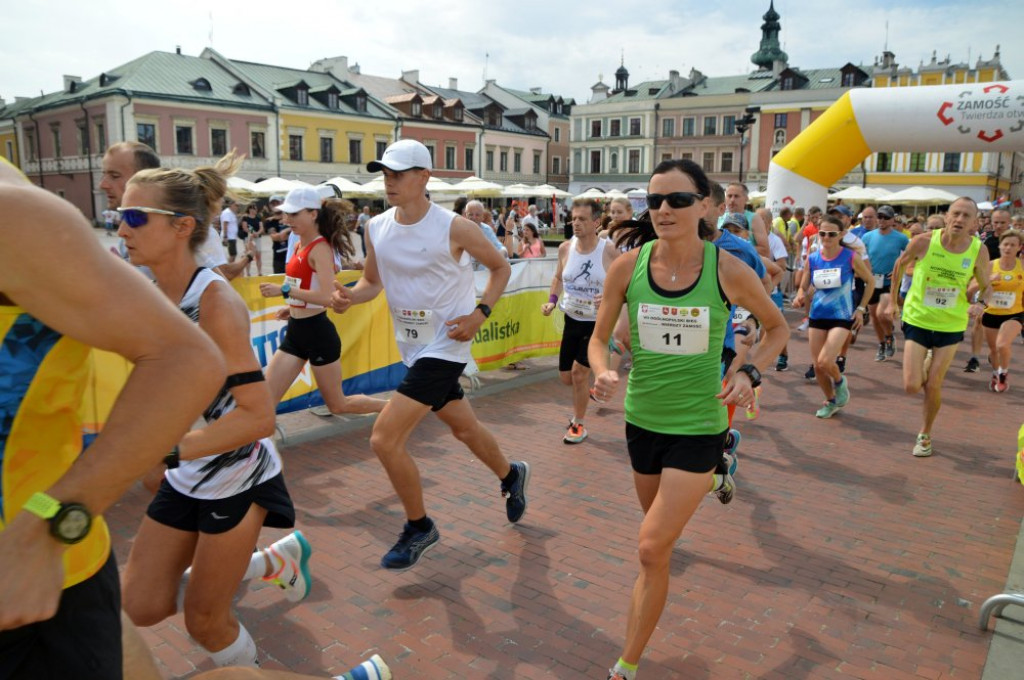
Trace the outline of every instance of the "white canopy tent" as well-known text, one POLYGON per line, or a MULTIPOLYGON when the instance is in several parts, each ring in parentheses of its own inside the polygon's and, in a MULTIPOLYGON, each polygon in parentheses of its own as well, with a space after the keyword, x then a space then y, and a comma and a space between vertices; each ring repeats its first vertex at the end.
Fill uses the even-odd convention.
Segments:
POLYGON ((829 195, 829 200, 842 200, 857 203, 878 203, 887 202, 891 192, 883 188, 871 187, 862 187, 852 186, 829 195))
POLYGON ((929 187, 916 186, 891 194, 884 199, 886 203, 898 205, 930 206, 948 204, 954 202, 959 196, 943 190, 929 187))
POLYGON ((453 185, 452 188, 458 193, 466 195, 470 197, 501 197, 503 188, 502 185, 487 181, 475 176, 471 176, 453 185))
POLYGON ((297 180, 290 180, 276 177, 263 180, 255 184, 255 189, 254 193, 261 195, 285 194, 289 191, 295 188, 313 186, 307 183, 297 180))
POLYGON ((597 188, 590 188, 584 192, 573 197, 575 199, 586 199, 591 198, 599 200, 603 200, 607 197, 606 193, 597 188))

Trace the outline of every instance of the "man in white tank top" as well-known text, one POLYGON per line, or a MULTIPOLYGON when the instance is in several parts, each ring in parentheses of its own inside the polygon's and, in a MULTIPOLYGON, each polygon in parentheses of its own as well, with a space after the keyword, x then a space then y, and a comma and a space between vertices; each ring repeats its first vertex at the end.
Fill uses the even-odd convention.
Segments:
POLYGON ((427 516, 418 469, 405 446, 417 423, 432 409, 450 429, 501 481, 508 521, 517 523, 525 511, 529 466, 524 462, 509 463, 492 434, 479 423, 459 384, 459 377, 470 358, 470 343, 503 292, 512 271, 506 260, 485 238, 476 224, 432 203, 425 194, 433 163, 426 146, 414 140, 401 140, 387 147, 381 160, 368 163, 369 172, 383 171, 387 197, 392 208, 369 221, 365 234, 367 255, 362 277, 352 289, 337 284, 331 306, 338 313, 375 298, 382 290, 386 292, 401 357, 410 370, 375 422, 370 444, 385 468, 408 518, 397 544, 381 559, 383 568, 400 571, 409 568, 440 539, 435 523, 427 516), (479 305, 476 301, 471 259, 476 260, 491 273, 479 305))
POLYGON ((563 383, 573 388, 573 415, 563 439, 564 444, 579 444, 587 438, 587 432, 583 423, 590 397, 591 371, 587 354, 590 339, 595 325, 597 309, 603 290, 605 275, 611 263, 620 253, 608 239, 598 237, 602 209, 594 199, 574 200, 572 211, 573 238, 560 244, 558 255, 558 265, 551 284, 549 301, 542 306, 542 312, 546 317, 552 313, 556 305, 563 311, 565 318, 559 356, 559 377, 563 383))

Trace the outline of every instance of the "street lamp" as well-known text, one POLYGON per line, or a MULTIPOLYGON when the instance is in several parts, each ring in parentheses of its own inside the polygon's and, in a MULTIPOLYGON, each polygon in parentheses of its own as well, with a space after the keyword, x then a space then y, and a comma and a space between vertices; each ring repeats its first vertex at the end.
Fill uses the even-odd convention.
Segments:
POLYGON ((744 148, 746 144, 745 134, 756 121, 756 112, 755 107, 749 107, 746 111, 744 116, 735 122, 735 129, 740 133, 739 170, 739 175, 738 180, 741 185, 743 182, 743 176, 744 148))

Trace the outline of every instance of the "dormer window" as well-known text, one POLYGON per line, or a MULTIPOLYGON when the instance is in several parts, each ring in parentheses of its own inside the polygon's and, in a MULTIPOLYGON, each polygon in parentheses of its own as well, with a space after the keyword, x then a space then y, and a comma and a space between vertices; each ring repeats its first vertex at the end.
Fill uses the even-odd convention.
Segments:
POLYGON ((791 75, 786 77, 781 80, 781 90, 794 90, 794 79, 791 75))
POLYGON ((233 89, 233 94, 240 96, 251 96, 251 92, 249 87, 243 83, 237 83, 233 89))
POLYGON ((296 90, 296 100, 298 105, 303 106, 308 106, 309 102, 309 96, 308 89, 302 88, 296 90))
POLYGON ((435 119, 441 119, 443 116, 443 107, 442 103, 438 102, 433 105, 433 114, 432 114, 435 119))
POLYGON ((455 106, 453 113, 453 119, 458 122, 462 122, 464 118, 463 117, 463 108, 460 106, 455 106))
POLYGON ((339 109, 339 97, 338 93, 334 92, 328 92, 327 97, 327 107, 330 109, 335 110, 339 109))
POLYGON ((417 117, 422 116, 422 106, 421 102, 417 101, 412 102, 411 112, 412 116, 417 117))
POLYGON ((842 87, 852 87, 856 85, 855 78, 855 74, 852 72, 847 72, 842 75, 842 87))
POLYGON ((191 83, 194 89, 198 91, 203 91, 208 92, 212 91, 212 87, 210 83, 207 79, 203 78, 199 78, 191 83))
POLYGON ((360 93, 356 95, 355 102, 356 102, 355 107, 357 111, 362 112, 366 112, 367 108, 367 97, 365 93, 360 92, 360 93))
POLYGON ((563 106, 562 102, 558 102, 556 105, 556 114, 561 115, 563 111, 563 106))

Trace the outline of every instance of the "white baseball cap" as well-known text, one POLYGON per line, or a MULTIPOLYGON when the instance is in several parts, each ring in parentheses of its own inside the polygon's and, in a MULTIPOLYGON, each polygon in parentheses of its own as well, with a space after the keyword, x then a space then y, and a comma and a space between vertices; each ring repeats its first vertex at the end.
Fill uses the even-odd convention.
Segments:
POLYGON ((432 169, 432 161, 430 152, 422 143, 411 139, 406 139, 395 142, 387 147, 381 159, 368 163, 367 168, 368 172, 377 172, 385 168, 397 172, 401 172, 413 168, 432 169))
POLYGON ((306 209, 312 209, 319 210, 323 201, 317 188, 313 187, 299 187, 289 191, 284 202, 280 205, 275 207, 275 210, 286 213, 296 213, 306 209))

